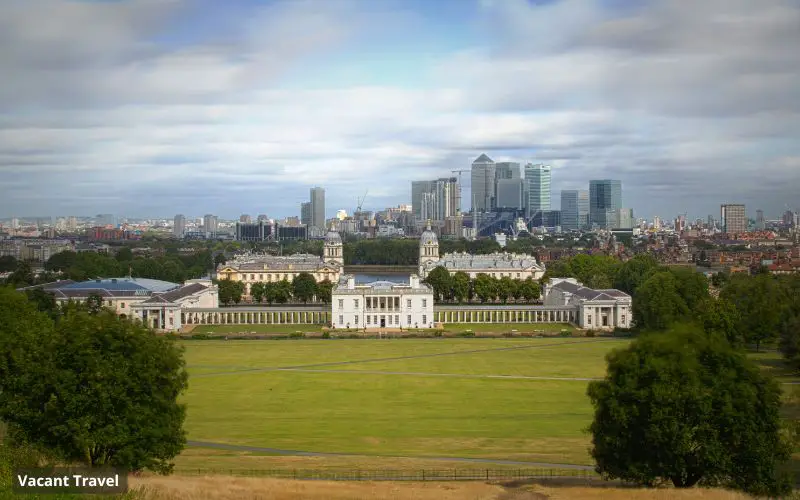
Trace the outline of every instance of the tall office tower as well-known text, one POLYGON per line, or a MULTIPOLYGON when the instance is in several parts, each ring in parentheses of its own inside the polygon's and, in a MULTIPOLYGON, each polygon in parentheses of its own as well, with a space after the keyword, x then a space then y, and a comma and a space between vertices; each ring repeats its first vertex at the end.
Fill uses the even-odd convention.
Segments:
POLYGON ((252 221, 252 219, 250 215, 248 214, 241 214, 240 217, 239 222, 246 223, 251 223, 252 221))
POLYGON ((524 204, 523 199, 523 182, 520 169, 520 164, 515 162, 498 162, 496 165, 496 185, 495 190, 496 196, 495 207, 498 208, 519 210, 523 208, 524 204))
POLYGON ((269 219, 267 215, 265 214, 259 214, 257 217, 257 221, 268 221, 269 219))
POLYGON ((528 164, 525 167, 525 182, 528 188, 528 197, 527 208, 529 217, 534 217, 537 213, 551 210, 551 167, 547 165, 537 164, 538 165, 528 164))
POLYGON ((715 221, 713 215, 709 214, 707 220, 707 226, 709 229, 713 229, 715 226, 715 221))
POLYGON ((764 230, 766 226, 766 222, 764 216, 763 210, 758 209, 756 212, 756 229, 759 230, 764 230))
POLYGON ((66 226, 68 231, 73 232, 71 231, 76 231, 78 226, 77 221, 77 217, 73 216, 69 216, 67 219, 66 226))
POLYGON ((98 226, 109 226, 116 227, 116 220, 113 214, 98 214, 96 218, 98 226))
POLYGON ((482 154, 472 163, 471 170, 471 184, 472 212, 490 212, 495 208, 496 165, 486 154, 482 154))
POLYGON ((204 231, 208 237, 216 237, 217 232, 218 220, 217 216, 210 214, 206 214, 203 219, 204 223, 204 231))
POLYGON ((311 227, 316 227, 321 229, 325 229, 325 190, 320 187, 315 187, 310 189, 311 217, 311 227))
POLYGON ((507 179, 520 179, 521 175, 520 164, 515 162, 496 162, 495 165, 495 176, 496 180, 507 179))
POLYGON ((177 238, 181 238, 185 235, 186 227, 186 218, 183 214, 178 214, 174 217, 173 230, 173 236, 177 238))
POLYGON ((747 228, 747 221, 745 213, 745 204, 723 204, 721 207, 721 219, 722 231, 727 234, 737 234, 746 232, 747 228))
POLYGON ((608 229, 615 225, 616 219, 615 211, 619 210, 622 206, 622 186, 620 180, 603 179, 605 180, 590 180, 590 201, 589 214, 590 224, 599 226, 601 228, 608 229))
POLYGON ((578 230, 584 228, 588 225, 589 203, 589 191, 583 190, 561 190, 561 225, 563 230, 578 230))
POLYGON ((301 215, 301 224, 308 226, 311 226, 312 219, 311 212, 312 214, 311 205, 311 201, 301 203, 300 211, 301 215))
POLYGON ((431 193, 435 187, 435 181, 412 181, 411 186, 411 192, 412 210, 415 220, 423 220, 428 217, 423 217, 423 198, 426 193, 431 193))
POLYGON ((456 177, 450 177, 448 178, 440 178, 435 181, 434 192, 436 196, 436 200, 435 219, 443 221, 448 217, 455 215, 460 209, 460 186, 456 177))

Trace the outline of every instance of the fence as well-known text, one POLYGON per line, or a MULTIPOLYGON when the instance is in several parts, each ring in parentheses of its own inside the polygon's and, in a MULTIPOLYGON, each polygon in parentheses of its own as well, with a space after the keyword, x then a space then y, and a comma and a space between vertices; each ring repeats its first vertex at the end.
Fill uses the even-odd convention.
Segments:
POLYGON ((304 469, 198 469, 182 468, 174 470, 176 475, 224 475, 306 480, 345 481, 510 481, 532 479, 564 479, 594 481, 602 478, 592 470, 538 468, 540 469, 428 469, 386 470, 330 469, 326 470, 304 469))

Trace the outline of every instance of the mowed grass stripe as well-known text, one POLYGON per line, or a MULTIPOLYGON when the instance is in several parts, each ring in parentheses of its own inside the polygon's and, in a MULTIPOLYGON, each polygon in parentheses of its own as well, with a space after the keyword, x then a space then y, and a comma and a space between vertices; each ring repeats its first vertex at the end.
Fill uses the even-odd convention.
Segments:
POLYGON ((556 377, 536 376, 529 376, 489 374, 480 375, 472 374, 448 373, 401 372, 365 370, 323 369, 285 368, 277 371, 287 371, 315 373, 344 373, 352 375, 383 375, 406 376, 437 377, 448 377, 474 379, 483 379, 532 380, 572 381, 577 382, 589 382, 595 380, 601 380, 601 378, 556 377))
MULTIPOLYGON (((216 372, 196 374, 193 378, 210 377, 225 375, 249 373, 255 373, 293 369, 326 367, 331 366, 352 365, 365 363, 386 362, 414 359, 432 358, 439 357, 481 353, 509 351, 563 346, 573 344, 605 343, 610 342, 620 342, 616 339, 586 339, 582 340, 566 341, 542 344, 537 343, 522 345, 490 348, 416 354, 376 358, 324 362, 289 366, 266 367, 238 369, 216 372)), ((429 340, 429 342, 442 342, 444 341, 429 340)), ((398 345, 406 340, 398 340, 398 345)), ((388 341, 373 341, 375 342, 393 342, 388 341)))

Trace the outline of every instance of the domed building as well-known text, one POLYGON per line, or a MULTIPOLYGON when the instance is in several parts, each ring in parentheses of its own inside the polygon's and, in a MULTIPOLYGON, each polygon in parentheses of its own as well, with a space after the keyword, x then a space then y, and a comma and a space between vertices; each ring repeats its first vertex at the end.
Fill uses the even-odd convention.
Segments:
POLYGON ((419 252, 419 276, 422 280, 435 268, 441 266, 448 270, 451 274, 461 271, 474 278, 479 274, 486 274, 495 278, 508 277, 514 279, 541 278, 545 272, 544 266, 536 261, 535 257, 529 255, 500 252, 490 254, 476 255, 468 254, 464 252, 439 255, 439 245, 437 236, 431 227, 431 223, 429 220, 426 229, 420 237, 419 252))
POLYGON ((333 283, 338 283, 344 267, 343 250, 343 244, 340 234, 331 228, 325 238, 323 254, 322 258, 316 255, 308 254, 296 254, 285 256, 279 256, 247 252, 236 255, 232 260, 220 266, 216 273, 217 279, 228 279, 234 281, 242 281, 245 285, 244 300, 250 299, 250 292, 253 284, 263 282, 291 281, 302 272, 306 272, 312 275, 317 282, 328 280, 333 283))

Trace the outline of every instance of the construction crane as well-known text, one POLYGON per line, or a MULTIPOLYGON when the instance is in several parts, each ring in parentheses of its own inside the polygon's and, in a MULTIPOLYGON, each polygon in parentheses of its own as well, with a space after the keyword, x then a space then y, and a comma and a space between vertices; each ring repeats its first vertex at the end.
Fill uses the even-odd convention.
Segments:
POLYGON ((368 193, 368 190, 366 190, 363 196, 358 198, 358 204, 357 206, 356 213, 360 213, 362 210, 363 203, 368 193))
MULTIPOLYGON (((451 173, 457 173, 458 175, 458 193, 457 206, 460 212, 461 209, 461 205, 462 201, 461 196, 461 190, 462 186, 461 177, 462 172, 470 172, 472 171, 468 169, 465 169, 461 170, 452 170, 451 173)), ((473 204, 474 206, 474 201, 473 204)))

